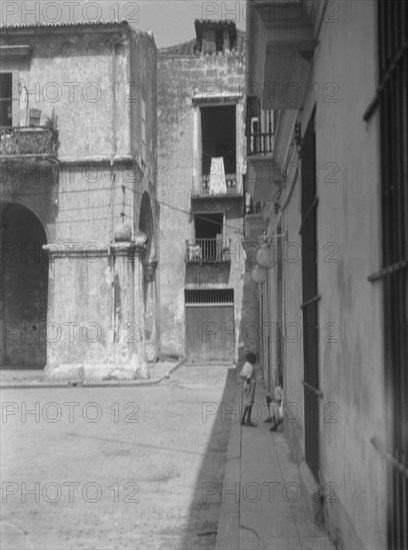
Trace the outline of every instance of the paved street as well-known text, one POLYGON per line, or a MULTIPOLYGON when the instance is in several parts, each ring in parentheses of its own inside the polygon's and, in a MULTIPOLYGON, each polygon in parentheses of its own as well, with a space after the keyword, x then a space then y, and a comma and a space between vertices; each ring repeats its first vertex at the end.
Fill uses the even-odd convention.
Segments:
POLYGON ((231 417, 222 414, 210 403, 232 402, 235 390, 235 377, 232 370, 225 367, 194 367, 182 366, 167 380, 156 386, 139 387, 6 389, 2 391, 1 446, 2 478, 2 548, 67 548, 141 548, 145 549, 196 548, 214 548, 218 522, 221 494, 203 495, 203 484, 211 483, 211 490, 223 480, 231 417))

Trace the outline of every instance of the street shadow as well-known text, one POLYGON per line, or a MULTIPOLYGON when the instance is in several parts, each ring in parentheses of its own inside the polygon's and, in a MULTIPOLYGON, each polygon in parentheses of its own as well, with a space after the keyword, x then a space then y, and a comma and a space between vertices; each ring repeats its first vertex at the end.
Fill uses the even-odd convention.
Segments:
POLYGON ((205 549, 211 550, 215 548, 222 496, 222 489, 226 466, 226 457, 229 440, 230 430, 232 422, 239 421, 239 410, 236 419, 233 410, 236 387, 236 381, 235 368, 230 367, 228 372, 220 404, 208 404, 208 419, 203 412, 202 421, 214 422, 212 428, 205 454, 195 483, 193 500, 189 512, 188 522, 179 548, 184 550, 205 549), (213 421, 213 415, 209 416, 211 411, 215 412, 216 405, 218 405, 215 421, 213 421))

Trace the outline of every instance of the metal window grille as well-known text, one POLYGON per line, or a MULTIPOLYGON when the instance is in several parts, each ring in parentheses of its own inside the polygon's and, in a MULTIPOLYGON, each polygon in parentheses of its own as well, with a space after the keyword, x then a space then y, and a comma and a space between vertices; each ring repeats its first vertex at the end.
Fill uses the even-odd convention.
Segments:
POLYGON ((1 73, 0 76, 0 125, 3 126, 8 127, 12 126, 12 112, 13 94, 13 90, 12 73, 1 73))
POLYGON ((380 113, 381 143, 381 168, 383 267, 368 279, 372 281, 383 281, 386 396, 389 400, 390 414, 386 457, 388 462, 388 547, 393 550, 408 549, 408 420, 407 416, 408 398, 408 201, 408 59, 407 51, 408 39, 408 2, 404 0, 378 0, 379 84, 376 99, 368 110, 367 120, 378 105, 380 113))
POLYGON ((224 48, 224 33, 223 29, 221 29, 216 31, 216 51, 218 52, 222 52, 224 48))
POLYGON ((186 241, 186 262, 224 262, 230 260, 230 253, 231 239, 227 242, 223 240, 221 235, 221 238, 202 238, 186 241))
POLYGON ((234 289, 185 289, 185 306, 204 305, 232 305, 234 302, 234 289))

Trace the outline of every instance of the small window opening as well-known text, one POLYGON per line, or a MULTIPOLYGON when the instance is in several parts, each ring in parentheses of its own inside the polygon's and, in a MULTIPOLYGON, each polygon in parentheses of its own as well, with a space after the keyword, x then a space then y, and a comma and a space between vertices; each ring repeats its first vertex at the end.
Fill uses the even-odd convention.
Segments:
POLYGON ((219 259, 221 253, 223 240, 223 213, 216 214, 204 213, 202 214, 196 214, 194 218, 195 234, 195 245, 200 247, 200 253, 201 259, 213 261, 219 259))
POLYGON ((0 100, 1 104, 0 109, 0 126, 7 127, 12 127, 12 99, 13 95, 12 80, 12 73, 0 73, 0 100))

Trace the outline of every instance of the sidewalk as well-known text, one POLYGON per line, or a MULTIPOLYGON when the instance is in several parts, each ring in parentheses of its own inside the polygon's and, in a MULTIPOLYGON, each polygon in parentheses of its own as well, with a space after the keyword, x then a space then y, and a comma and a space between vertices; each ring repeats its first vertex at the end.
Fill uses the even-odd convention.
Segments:
POLYGON ((146 379, 122 380, 122 381, 113 379, 97 381, 95 380, 52 380, 45 377, 43 369, 28 369, 20 368, 0 369, 0 389, 13 388, 58 387, 69 387, 73 386, 92 387, 119 386, 138 386, 159 384, 163 379, 167 378, 177 369, 184 364, 185 359, 181 359, 176 361, 161 361, 157 363, 148 364, 150 378, 146 379))
MULTIPOLYGON (((234 417, 232 419, 221 507, 216 546, 217 550, 299 550, 334 550, 326 532, 312 522, 302 493, 298 468, 291 456, 281 425, 276 432, 269 432, 271 424, 263 422, 267 418, 266 392, 262 382, 258 382, 252 418, 257 423, 256 427, 241 427, 234 417)), ((241 390, 237 388, 235 405, 237 410, 241 411, 241 390)))

